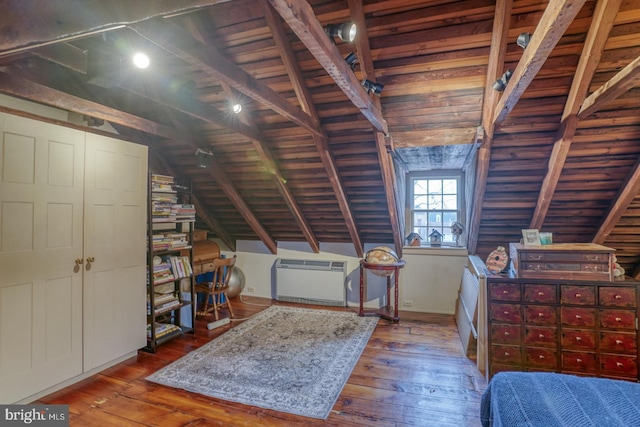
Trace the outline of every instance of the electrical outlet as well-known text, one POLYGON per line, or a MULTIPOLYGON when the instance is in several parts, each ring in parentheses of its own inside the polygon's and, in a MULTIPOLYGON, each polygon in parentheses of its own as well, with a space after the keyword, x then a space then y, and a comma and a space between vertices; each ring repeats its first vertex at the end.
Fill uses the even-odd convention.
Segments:
POLYGON ((404 300, 403 302, 403 306, 406 307, 413 307, 413 301, 411 300, 404 300))
POLYGON ((253 287, 247 287, 246 289, 247 293, 255 293, 255 288, 253 287))

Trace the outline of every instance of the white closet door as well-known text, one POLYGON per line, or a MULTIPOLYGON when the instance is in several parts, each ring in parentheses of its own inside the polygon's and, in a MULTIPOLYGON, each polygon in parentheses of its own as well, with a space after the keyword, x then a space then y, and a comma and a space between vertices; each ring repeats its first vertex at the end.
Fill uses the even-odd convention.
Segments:
POLYGON ((147 147, 93 134, 87 134, 86 141, 84 227, 84 369, 89 370, 146 345, 146 221, 147 199, 147 147), (93 262, 85 262, 93 258, 93 262))
POLYGON ((52 125, 25 118, 0 113, 0 403, 13 403, 76 375, 82 373, 82 270, 76 267, 74 260, 82 258, 84 132, 52 125))

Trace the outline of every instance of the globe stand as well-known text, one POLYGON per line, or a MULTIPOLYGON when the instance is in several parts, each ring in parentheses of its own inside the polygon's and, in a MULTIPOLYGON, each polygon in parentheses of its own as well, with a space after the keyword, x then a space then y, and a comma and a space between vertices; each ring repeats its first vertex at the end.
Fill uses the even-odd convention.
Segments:
POLYGON ((387 264, 370 263, 365 260, 360 260, 360 297, 359 316, 378 316, 394 322, 399 322, 398 308, 399 290, 398 284, 399 270, 407 263, 403 260, 399 260, 398 262, 387 264), (382 276, 386 276, 387 286, 387 306, 379 309, 373 309, 364 310, 364 304, 365 270, 372 270, 377 275, 382 276), (394 297, 393 316, 391 313, 391 277, 394 276, 394 297))

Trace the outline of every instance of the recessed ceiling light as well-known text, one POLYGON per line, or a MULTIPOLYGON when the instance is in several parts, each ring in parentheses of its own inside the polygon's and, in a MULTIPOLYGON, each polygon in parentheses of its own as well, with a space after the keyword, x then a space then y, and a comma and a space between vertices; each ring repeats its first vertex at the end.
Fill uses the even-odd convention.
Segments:
POLYGON ((133 62, 135 66, 141 69, 146 69, 150 64, 150 60, 149 58, 146 54, 139 52, 133 55, 133 62))

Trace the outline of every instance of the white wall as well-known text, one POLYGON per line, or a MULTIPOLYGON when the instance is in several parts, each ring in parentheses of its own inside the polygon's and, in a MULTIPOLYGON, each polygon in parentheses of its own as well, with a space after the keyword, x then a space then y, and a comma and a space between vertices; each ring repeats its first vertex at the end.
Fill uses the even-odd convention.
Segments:
MULTIPOLYGON (((403 255, 406 265, 399 273, 399 309, 406 311, 453 314, 464 267, 467 262, 467 250, 460 248, 421 248, 405 247, 403 255), (411 301, 411 306, 404 305, 406 301, 411 301)), ((359 261, 352 244, 340 243, 327 244, 320 243, 320 254, 314 254, 306 243, 290 242, 278 242, 278 255, 272 255, 260 241, 238 241, 236 253, 228 251, 223 243, 216 240, 225 256, 238 255, 237 265, 245 276, 245 286, 243 294, 267 298, 274 297, 275 281, 275 265, 277 258, 310 259, 348 262, 348 276, 346 282, 348 307, 359 307, 359 261), (250 293, 249 288, 255 290, 250 293)), ((373 275, 369 271, 367 277, 366 308, 378 308, 386 303, 386 279, 373 275)), ((365 245, 365 252, 376 245, 365 245)))

